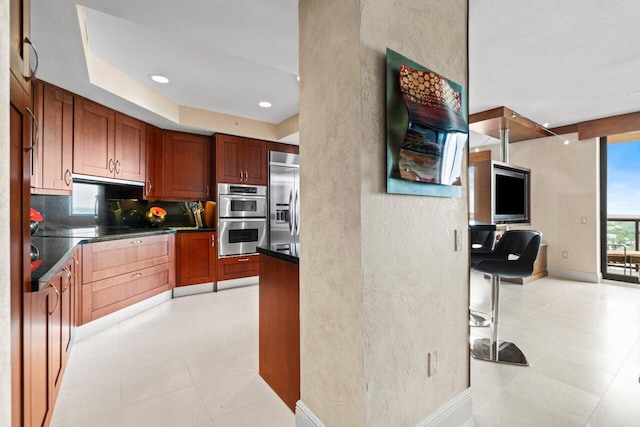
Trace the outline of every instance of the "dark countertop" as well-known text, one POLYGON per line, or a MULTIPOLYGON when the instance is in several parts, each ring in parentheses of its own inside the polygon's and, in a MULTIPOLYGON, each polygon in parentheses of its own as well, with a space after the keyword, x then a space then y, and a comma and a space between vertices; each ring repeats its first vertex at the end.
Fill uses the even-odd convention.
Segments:
POLYGON ((270 256, 289 262, 296 264, 299 264, 299 257, 300 243, 294 244, 284 244, 264 246, 260 246, 256 248, 258 253, 270 256))
POLYGON ((86 228, 48 230, 39 230, 35 235, 31 236, 31 244, 36 247, 39 253, 38 259, 32 263, 32 272, 31 277, 32 291, 38 291, 45 287, 49 281, 71 256, 77 245, 129 238, 166 234, 215 231, 215 228, 174 227, 149 228, 125 228, 121 227, 111 228, 101 228, 92 227, 86 228))

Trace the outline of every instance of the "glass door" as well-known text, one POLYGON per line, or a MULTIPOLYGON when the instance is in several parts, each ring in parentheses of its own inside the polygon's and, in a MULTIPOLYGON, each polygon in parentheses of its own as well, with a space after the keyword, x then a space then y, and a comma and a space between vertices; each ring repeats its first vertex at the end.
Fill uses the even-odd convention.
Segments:
POLYGON ((606 138, 601 138, 600 144, 601 166, 601 256, 602 273, 604 278, 633 283, 640 283, 640 250, 639 243, 640 219, 640 170, 638 162, 640 158, 640 139, 637 134, 611 136, 606 138))

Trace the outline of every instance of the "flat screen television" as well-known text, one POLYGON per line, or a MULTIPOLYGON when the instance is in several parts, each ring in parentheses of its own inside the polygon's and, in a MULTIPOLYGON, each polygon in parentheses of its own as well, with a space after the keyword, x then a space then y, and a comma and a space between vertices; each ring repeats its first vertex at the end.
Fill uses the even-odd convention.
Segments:
POLYGON ((519 223, 530 223, 530 170, 513 165, 500 163, 496 162, 492 162, 492 215, 494 224, 519 223))

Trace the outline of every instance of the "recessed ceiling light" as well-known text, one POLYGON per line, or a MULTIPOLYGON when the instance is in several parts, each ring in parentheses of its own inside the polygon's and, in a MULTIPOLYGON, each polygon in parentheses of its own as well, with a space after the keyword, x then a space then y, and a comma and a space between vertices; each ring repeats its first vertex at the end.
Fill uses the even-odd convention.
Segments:
POLYGON ((273 105, 268 101, 261 101, 257 104, 261 107, 264 108, 269 108, 273 105))
POLYGON ((549 122, 545 122, 541 125, 546 128, 551 124, 549 122))
POLYGON ((162 75, 157 75, 153 74, 155 75, 150 75, 150 78, 154 81, 158 83, 165 84, 169 82, 169 79, 166 77, 162 75))
POLYGON ((301 76, 297 75, 297 81, 300 81, 300 77, 301 76))
POLYGON ((570 141, 566 139, 564 141, 564 145, 569 145, 570 141))

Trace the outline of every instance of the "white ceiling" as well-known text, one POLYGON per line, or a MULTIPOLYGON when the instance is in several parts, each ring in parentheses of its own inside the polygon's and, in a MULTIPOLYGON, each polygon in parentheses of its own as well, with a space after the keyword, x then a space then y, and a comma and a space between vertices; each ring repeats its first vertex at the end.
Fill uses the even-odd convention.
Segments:
MULTIPOLYGON (((89 46, 92 53, 179 104, 275 123, 280 122, 297 113, 298 95, 297 70, 298 53, 297 0, 184 0, 180 2, 165 0, 85 0, 89 46), (170 85, 162 86, 147 79, 151 73, 166 74, 171 80, 170 85), (274 107, 266 110, 256 106, 261 99, 272 101, 274 107)), ((504 105, 539 123, 549 122, 551 127, 640 110, 640 39, 635 33, 640 17, 640 2, 636 0, 582 0, 578 2, 566 0, 470 0, 469 58, 470 80, 469 86, 470 114, 504 105)), ((103 90, 89 83, 74 0, 32 0, 32 37, 40 56, 39 78, 164 128, 198 131, 178 125, 103 90)))

